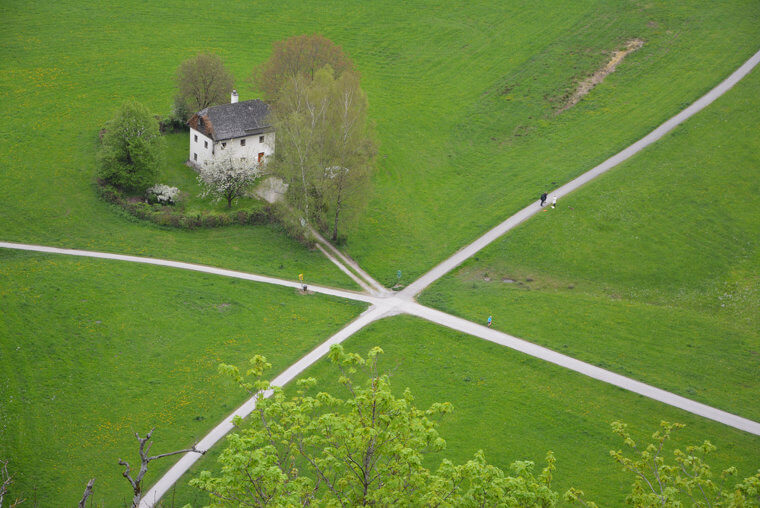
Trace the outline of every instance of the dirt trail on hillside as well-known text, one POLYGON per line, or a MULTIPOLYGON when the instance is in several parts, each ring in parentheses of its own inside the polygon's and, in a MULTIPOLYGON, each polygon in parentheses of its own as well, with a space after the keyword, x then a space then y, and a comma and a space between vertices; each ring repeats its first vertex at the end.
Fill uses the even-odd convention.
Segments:
POLYGON ((597 85, 603 81, 606 76, 615 71, 616 68, 628 54, 639 49, 644 45, 644 41, 640 39, 632 39, 626 43, 626 48, 615 52, 607 64, 598 70, 590 77, 580 83, 574 93, 562 107, 557 112, 558 115, 575 105, 597 85))

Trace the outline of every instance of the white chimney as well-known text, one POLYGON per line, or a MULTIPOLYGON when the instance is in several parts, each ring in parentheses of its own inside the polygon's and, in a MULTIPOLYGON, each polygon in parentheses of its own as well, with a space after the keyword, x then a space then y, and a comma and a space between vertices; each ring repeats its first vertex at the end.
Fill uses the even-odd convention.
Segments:
POLYGON ((233 90, 231 94, 231 103, 233 103, 233 104, 238 102, 238 95, 236 91, 237 90, 233 90))

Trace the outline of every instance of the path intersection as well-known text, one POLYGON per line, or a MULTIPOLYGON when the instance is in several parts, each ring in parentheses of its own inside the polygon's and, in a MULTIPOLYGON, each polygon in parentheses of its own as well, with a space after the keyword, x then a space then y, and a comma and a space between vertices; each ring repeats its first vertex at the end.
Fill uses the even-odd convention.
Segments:
MULTIPOLYGON (((485 326, 417 303, 414 298, 429 286, 507 232, 542 210, 539 203, 535 202, 515 214, 442 262, 400 291, 394 293, 378 283, 355 262, 336 249, 315 232, 319 249, 346 274, 362 288, 361 292, 309 284, 308 291, 368 303, 370 307, 339 331, 272 380, 273 386, 283 386, 294 379, 310 366, 326 355, 332 345, 341 343, 368 325, 383 318, 401 314, 408 314, 512 349, 695 414, 756 435, 760 435, 760 423, 732 414, 595 366, 485 326)), ((667 121, 643 138, 584 174, 550 193, 561 198, 652 144, 690 117, 700 111, 726 92, 751 71, 760 61, 760 50, 729 77, 691 105, 667 121)), ((151 258, 16 243, 0 242, 0 248, 116 260, 170 267, 301 289, 301 282, 189 263, 151 258)), ((198 453, 188 452, 144 495, 140 508, 153 508, 161 498, 200 457, 198 453)), ((255 395, 208 433, 196 446, 198 450, 207 450, 233 429, 233 420, 236 416, 245 417, 254 410, 256 401, 255 395)))

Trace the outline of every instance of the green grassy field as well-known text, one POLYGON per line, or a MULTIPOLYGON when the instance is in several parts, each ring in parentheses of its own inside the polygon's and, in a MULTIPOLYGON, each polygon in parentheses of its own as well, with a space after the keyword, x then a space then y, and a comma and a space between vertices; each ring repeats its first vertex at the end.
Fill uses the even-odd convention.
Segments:
MULTIPOLYGON (((361 72, 380 146, 374 192, 362 219, 348 230, 347 251, 383 283, 391 284, 399 268, 408 282, 556 184, 566 181, 631 143, 708 90, 758 49, 760 4, 749 0, 643 3, 615 0, 480 2, 223 2, 199 12, 182 3, 8 1, 0 4, 0 97, 6 113, 0 125, 0 240, 162 257, 291 278, 303 272, 309 281, 354 287, 327 259, 290 241, 278 227, 231 227, 194 231, 171 230, 140 221, 97 199, 93 184, 98 131, 126 98, 134 97, 159 115, 170 112, 177 65, 199 52, 217 52, 234 73, 242 100, 257 96, 243 84, 252 67, 267 58, 273 40, 319 31, 345 48, 361 72), (646 42, 574 108, 555 114, 576 85, 634 36, 646 42)), ((757 420, 758 350, 757 166, 756 75, 738 97, 720 102, 641 157, 598 183, 605 200, 586 190, 560 203, 574 210, 538 218, 423 295, 426 302, 480 321, 493 312, 497 328, 757 420), (664 220, 629 238, 630 224, 648 216, 664 220), (520 287, 497 282, 503 275, 519 279, 520 287), (494 282, 482 283, 485 270, 494 282)), ((246 359, 253 351, 266 353, 280 370, 361 310, 357 305, 315 297, 308 301, 291 291, 165 269, 0 251, 0 380, 2 384, 0 456, 9 452, 23 488, 37 487, 41 507, 75 500, 96 467, 96 502, 118 503, 129 494, 114 459, 135 449, 130 433, 158 422, 156 451, 188 445, 243 398, 214 374, 217 362, 246 359)), ((500 466, 523 457, 539 460, 552 448, 569 475, 558 486, 578 485, 604 504, 620 504, 621 477, 607 461, 606 451, 617 444, 607 429, 609 421, 620 416, 648 433, 665 417, 689 423, 688 442, 710 437, 721 449, 718 460, 757 468, 756 439, 507 351, 411 319, 401 318, 379 323, 350 343, 359 351, 380 343, 399 366, 399 387, 410 385, 421 401, 452 400, 461 410, 444 424, 450 455, 462 461, 480 446, 500 466)), ((185 155, 181 135, 170 136, 165 182, 188 190, 197 185, 181 165, 185 155)), ((152 468, 148 483, 170 465, 152 468)), ((194 196, 188 206, 203 206, 194 196)))
MULTIPOLYGON (((10 460, 9 469, 17 478, 16 491, 44 506, 73 506, 79 499, 89 477, 96 477, 94 505, 118 506, 131 492, 117 462, 120 457, 139 465, 134 431, 143 435, 155 425, 153 452, 161 453, 191 445, 246 399, 244 394, 218 377, 216 369, 219 362, 241 362, 258 352, 265 352, 276 369, 283 370, 363 310, 363 304, 317 296, 303 296, 292 290, 203 274, 117 262, 0 251, 0 457, 10 460)), ((175 461, 171 458, 152 463, 146 481, 152 482, 175 461)))
POLYGON ((642 154, 576 192, 489 247, 422 295, 421 301, 480 322, 492 313, 496 328, 573 356, 754 420, 760 420, 760 313, 760 182, 758 175, 760 144, 755 113, 760 106, 760 72, 755 71, 723 98, 642 154), (518 282, 503 284, 505 277, 518 282))
MULTIPOLYGON (((742 477, 755 473, 760 462, 760 438, 670 407, 496 345, 404 315, 377 322, 347 341, 344 348, 363 354, 376 345, 383 347, 382 369, 391 372, 393 387, 400 395, 405 387, 410 387, 418 407, 428 407, 432 402, 448 401, 454 404, 454 412, 442 421, 439 430, 448 443, 445 451, 429 456, 427 467, 436 468, 444 457, 462 464, 479 449, 484 450, 488 461, 504 469, 514 460, 531 460, 541 465, 548 449, 555 453, 558 468, 553 486, 561 493, 571 486, 579 488, 602 506, 622 506, 632 480, 609 457, 609 450, 622 448, 622 442, 611 433, 610 422, 617 420, 628 422, 635 437, 642 442, 657 429, 661 420, 684 422, 688 426, 677 434, 668 452, 671 459, 672 449, 709 440, 719 448, 710 462, 715 470, 736 464, 742 477)), ((320 379, 320 389, 342 394, 335 369, 326 361, 322 361, 303 374, 320 379)), ((206 494, 187 487, 187 476, 178 485, 174 498, 177 506, 189 501, 194 506, 203 506, 206 494)), ((200 460, 193 472, 213 468, 215 457, 211 455, 200 460)))
POLYGON ((758 3, 673 2, 657 3, 603 1, 562 3, 511 2, 489 5, 469 3, 452 17, 441 7, 413 15, 401 31, 410 47, 383 70, 387 88, 377 95, 371 66, 366 75, 373 113, 381 139, 381 163, 374 196, 364 222, 349 232, 348 251, 384 284, 393 284, 397 268, 403 270, 406 283, 553 187, 589 169, 642 136, 706 92, 758 49, 760 34, 758 3), (610 52, 636 36, 647 42, 580 103, 560 115, 554 114, 576 83, 607 62, 610 52))
MULTIPOLYGON (((7 110, 0 132, 7 141, 0 149, 0 213, 5 239, 178 258, 282 275, 277 258, 292 256, 296 247, 268 228, 240 231, 169 232, 141 223, 128 223, 94 196, 92 187, 97 131, 125 98, 134 97, 158 113, 168 112, 174 91, 173 76, 179 62, 200 51, 216 51, 231 68, 242 90, 251 68, 267 56, 272 42, 294 34, 321 32, 346 48, 362 73, 381 147, 374 197, 361 223, 350 232, 348 250, 374 275, 389 284, 398 268, 410 279, 531 200, 552 181, 565 181, 637 138, 715 84, 757 48, 759 4, 745 0, 641 5, 625 1, 586 0, 557 6, 555 2, 447 2, 442 4, 261 2, 254 6, 234 1, 209 10, 200 24, 196 12, 175 1, 159 5, 124 2, 89 6, 73 2, 5 2, 2 7, 0 42, 7 56, 0 64, 0 93, 7 110), (552 114, 576 82, 609 59, 609 53, 634 36, 647 41, 580 104, 559 116, 552 114), (254 254, 265 244, 272 250, 264 256, 242 259, 229 245, 254 254)), ((313 274, 324 282, 336 283, 337 272, 313 274)), ((303 254, 318 272, 316 258, 303 254)))

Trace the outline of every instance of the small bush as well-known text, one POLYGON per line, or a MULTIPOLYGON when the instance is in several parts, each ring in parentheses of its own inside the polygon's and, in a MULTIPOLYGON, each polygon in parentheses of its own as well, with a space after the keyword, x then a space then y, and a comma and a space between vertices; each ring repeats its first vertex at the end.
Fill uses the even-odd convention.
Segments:
POLYGON ((154 204, 156 203, 162 205, 174 205, 178 199, 180 192, 178 188, 162 184, 157 184, 147 189, 146 194, 148 202, 154 204))
POLYGON ((301 222, 301 218, 300 213, 280 203, 276 203, 271 206, 271 213, 272 219, 280 225, 289 236, 303 244, 312 247, 314 240, 310 232, 301 222))
POLYGON ((205 215, 202 219, 202 223, 203 227, 208 227, 210 228, 219 226, 219 223, 218 216, 211 214, 207 215, 205 215))

